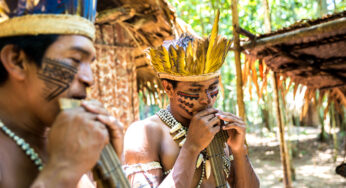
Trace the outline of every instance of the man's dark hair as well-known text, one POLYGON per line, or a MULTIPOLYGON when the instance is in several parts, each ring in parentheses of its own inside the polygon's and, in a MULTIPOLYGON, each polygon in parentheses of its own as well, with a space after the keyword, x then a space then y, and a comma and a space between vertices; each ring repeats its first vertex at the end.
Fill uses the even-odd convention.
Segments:
MULTIPOLYGON (((191 35, 187 34, 182 34, 179 38, 174 40, 164 41, 163 45, 168 51, 170 46, 176 47, 177 45, 184 48, 185 51, 187 47, 189 43, 189 42, 193 42, 195 38, 191 35)), ((172 84, 173 89, 175 89, 177 87, 178 81, 167 79, 161 79, 161 81, 164 80, 172 84)))
POLYGON ((190 42, 192 42, 196 39, 191 35, 187 34, 183 34, 178 38, 173 40, 165 41, 164 40, 163 47, 165 47, 168 51, 169 49, 169 47, 172 46, 176 48, 177 45, 183 48, 184 48, 185 51, 189 43, 190 42))
POLYGON ((173 89, 175 89, 177 87, 178 81, 167 79, 161 79, 161 81, 165 80, 170 83, 172 84, 173 89))
MULTIPOLYGON (((23 50, 27 57, 32 61, 39 67, 41 66, 41 62, 44 54, 49 46, 57 40, 59 35, 51 34, 53 35, 48 35, 26 36, 19 36, 0 38, 0 51, 2 50, 4 46, 11 44, 15 45, 19 50, 23 50)), ((0 84, 2 84, 7 80, 8 74, 8 73, 4 67, 3 64, 0 58, 0 84)))

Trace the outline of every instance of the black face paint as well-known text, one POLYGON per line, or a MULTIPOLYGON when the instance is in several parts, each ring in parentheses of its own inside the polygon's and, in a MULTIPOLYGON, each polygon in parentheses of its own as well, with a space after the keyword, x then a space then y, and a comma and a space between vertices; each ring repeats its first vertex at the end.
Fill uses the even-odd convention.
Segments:
POLYGON ((62 93, 67 89, 69 88, 73 80, 75 75, 77 72, 77 68, 74 67, 63 61, 54 59, 47 58, 43 58, 42 63, 42 67, 38 71, 38 77, 45 82, 44 95, 47 101, 50 101, 62 93))
POLYGON ((176 93, 181 97, 186 98, 184 99, 197 100, 199 99, 199 94, 191 94, 179 91, 176 93))
POLYGON ((193 115, 193 113, 188 110, 187 107, 182 104, 179 104, 179 108, 180 107, 184 110, 190 115, 193 115))
POLYGON ((184 105, 190 108, 193 108, 194 105, 193 104, 186 101, 180 98, 177 100, 184 105))
POLYGON ((217 90, 210 93, 211 98, 213 98, 217 96, 219 92, 219 90, 217 90))

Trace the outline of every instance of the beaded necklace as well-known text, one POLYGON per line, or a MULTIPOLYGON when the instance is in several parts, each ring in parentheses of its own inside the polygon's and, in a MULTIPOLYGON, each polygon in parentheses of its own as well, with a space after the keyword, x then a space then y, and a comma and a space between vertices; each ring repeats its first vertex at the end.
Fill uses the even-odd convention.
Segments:
MULTIPOLYGON (((182 141, 179 142, 179 147, 182 147, 186 140, 187 130, 187 128, 181 125, 182 124, 178 122, 169 111, 165 109, 162 109, 156 113, 159 117, 166 125, 170 127, 170 133, 173 134, 175 133, 174 137, 173 135, 173 140, 177 140, 183 138, 182 141)), ((196 164, 196 169, 200 167, 202 163, 202 173, 200 179, 198 183, 197 188, 200 188, 201 185, 204 177, 206 173, 206 160, 203 158, 206 157, 206 152, 204 149, 199 155, 196 164)), ((169 169, 168 174, 170 171, 169 169)))
POLYGON ((43 163, 40 157, 39 156, 31 146, 23 139, 19 137, 9 129, 0 121, 0 127, 2 131, 15 141, 15 142, 24 152, 34 163, 38 168, 38 169, 40 172, 43 168, 43 163))

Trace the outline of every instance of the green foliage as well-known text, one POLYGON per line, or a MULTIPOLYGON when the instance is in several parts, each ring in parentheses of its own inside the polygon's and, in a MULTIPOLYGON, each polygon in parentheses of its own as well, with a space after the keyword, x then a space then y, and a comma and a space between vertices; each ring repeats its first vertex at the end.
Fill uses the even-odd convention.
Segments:
MULTIPOLYGON (((171 5, 176 8, 176 13, 178 17, 188 23, 197 34, 206 37, 211 31, 216 9, 220 9, 219 35, 220 34, 232 39, 232 21, 231 0, 187 0, 183 1, 171 0, 167 0, 171 5)), ((302 19, 314 19, 320 17, 321 13, 321 9, 317 0, 269 0, 272 25, 272 29, 275 30, 288 26, 302 19)), ((256 94, 256 89, 254 85, 249 89, 249 83, 244 88, 244 98, 246 109, 247 123, 250 125, 256 125, 262 122, 263 116, 261 109, 267 109, 270 115, 269 120, 270 124, 275 125, 274 111, 272 106, 273 97, 271 93, 272 89, 270 81, 268 79, 268 95, 259 100, 256 94)), ((236 75, 234 59, 234 53, 230 52, 222 69, 222 80, 224 91, 224 96, 220 96, 216 103, 216 107, 228 112, 237 113, 236 88, 236 75)), ((262 4, 263 0, 238 0, 239 22, 241 27, 255 34, 259 34, 264 33, 264 7, 262 4)), ((340 12, 346 9, 346 0, 326 0, 327 6, 327 13, 340 12)), ((146 107, 141 102, 141 119, 150 115, 159 109, 156 107, 146 107)), ((241 61, 244 62, 244 56, 241 61)), ((263 84, 260 81, 259 85, 263 84)))

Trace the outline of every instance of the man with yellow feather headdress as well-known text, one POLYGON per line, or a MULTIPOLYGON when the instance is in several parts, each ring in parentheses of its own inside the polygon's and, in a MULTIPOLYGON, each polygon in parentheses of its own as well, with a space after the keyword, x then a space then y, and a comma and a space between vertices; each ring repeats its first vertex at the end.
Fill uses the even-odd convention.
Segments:
POLYGON ((59 99, 65 98, 82 100, 86 98, 86 90, 93 82, 90 63, 95 60, 95 50, 93 46, 93 40, 95 36, 95 29, 93 23, 96 11, 96 0, 0 0, 0 187, 60 187, 93 186, 83 174, 87 173, 96 163, 104 146, 111 140, 116 147, 115 149, 120 156, 122 149, 122 130, 114 118, 110 117, 100 103, 95 101, 83 101, 81 107, 63 111, 59 108, 59 99))
POLYGON ((150 49, 149 53, 152 65, 157 72, 164 89, 170 100, 170 104, 166 109, 162 109, 153 116, 133 124, 127 130, 124 142, 125 164, 124 168, 132 187, 240 187, 259 187, 259 181, 249 161, 245 144, 245 124, 242 119, 230 113, 213 108, 219 91, 218 87, 220 78, 220 69, 228 52, 231 42, 223 37, 218 36, 218 27, 219 11, 217 13, 211 35, 205 39, 199 39, 185 34, 176 40, 164 42, 162 46, 156 49, 150 49), (215 136, 222 133, 226 135, 227 142, 215 146, 221 148, 221 154, 214 154, 209 152, 209 146, 215 136), (217 156, 221 161, 221 169, 216 169, 216 173, 211 173, 211 160, 217 156), (219 181, 221 174, 227 181, 219 181))

